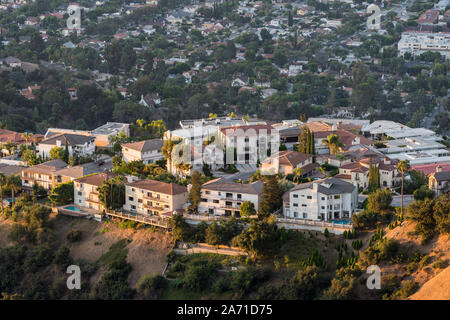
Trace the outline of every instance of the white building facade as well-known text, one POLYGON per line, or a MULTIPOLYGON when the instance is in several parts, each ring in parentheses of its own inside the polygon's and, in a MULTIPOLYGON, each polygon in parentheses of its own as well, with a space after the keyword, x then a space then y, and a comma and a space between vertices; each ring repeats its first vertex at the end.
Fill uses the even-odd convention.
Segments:
POLYGON ((262 194, 263 182, 259 181, 247 184, 238 183, 226 181, 223 179, 216 179, 202 185, 201 192, 201 201, 198 208, 199 213, 220 216, 240 216, 240 207, 243 202, 248 201, 254 204, 254 206, 257 213, 259 209, 259 204, 262 194))
POLYGON ((356 208, 357 208, 358 194, 357 188, 352 184, 335 178, 330 178, 319 180, 312 182, 298 185, 283 195, 283 213, 285 217, 317 221, 325 221, 345 219, 350 219, 356 208))

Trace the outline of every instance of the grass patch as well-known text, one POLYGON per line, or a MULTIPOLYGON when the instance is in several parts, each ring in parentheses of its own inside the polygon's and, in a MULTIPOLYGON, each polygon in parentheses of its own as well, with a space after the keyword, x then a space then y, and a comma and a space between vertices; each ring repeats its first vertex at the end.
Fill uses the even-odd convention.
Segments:
POLYGON ((110 265, 116 261, 119 261, 126 258, 128 251, 125 247, 128 245, 129 241, 126 239, 122 239, 117 242, 111 245, 111 246, 108 251, 100 257, 99 262, 102 265, 110 265))

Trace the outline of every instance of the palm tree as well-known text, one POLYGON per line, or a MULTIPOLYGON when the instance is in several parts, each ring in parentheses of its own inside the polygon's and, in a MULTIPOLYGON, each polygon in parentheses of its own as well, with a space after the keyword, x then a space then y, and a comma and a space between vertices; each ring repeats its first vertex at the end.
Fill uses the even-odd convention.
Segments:
POLYGON ((409 161, 405 160, 401 160, 397 165, 397 169, 401 174, 402 179, 401 180, 401 214, 403 217, 403 198, 404 180, 404 176, 406 172, 408 172, 410 166, 409 165, 409 161))
POLYGON ((31 134, 33 133, 22 133, 22 136, 25 141, 25 144, 28 144, 29 141, 31 141, 33 135, 31 134))
POLYGON ((153 120, 151 123, 152 133, 156 133, 155 132, 158 134, 158 137, 162 137, 164 132, 165 130, 166 132, 166 126, 163 120, 153 120))
POLYGON ((136 122, 139 126, 140 128, 144 128, 144 127, 146 123, 147 122, 143 119, 137 119, 136 122))
POLYGON ((297 183, 300 178, 303 172, 302 168, 298 167, 297 166, 294 170, 295 175, 294 176, 294 181, 297 181, 297 183))
POLYGON ((340 147, 342 147, 342 143, 339 140, 339 136, 338 136, 335 134, 329 134, 326 139, 322 139, 322 143, 326 145, 329 149, 330 150, 330 154, 336 154, 340 147))
POLYGON ((173 141, 173 140, 169 138, 170 139, 164 140, 163 146, 161 150, 163 155, 165 158, 167 162, 167 168, 170 172, 171 168, 172 157, 172 153, 174 146, 180 141, 173 141))
POLYGON ((6 176, 2 173, 0 173, 0 191, 1 205, 2 213, 3 211, 3 187, 6 183, 6 176))
POLYGON ((15 202, 15 193, 16 193, 20 190, 21 186, 21 179, 19 176, 15 175, 10 175, 6 180, 6 186, 10 188, 12 196, 12 203, 14 206, 15 202))

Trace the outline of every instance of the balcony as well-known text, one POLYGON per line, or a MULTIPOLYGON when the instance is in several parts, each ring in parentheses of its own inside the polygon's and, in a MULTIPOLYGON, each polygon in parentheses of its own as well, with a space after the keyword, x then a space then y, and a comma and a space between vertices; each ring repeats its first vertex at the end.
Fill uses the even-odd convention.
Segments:
POLYGON ((158 211, 167 211, 170 209, 166 209, 162 207, 157 207, 144 203, 142 205, 144 208, 158 211))
POLYGON ((143 198, 146 199, 154 201, 162 202, 167 203, 169 202, 169 199, 164 199, 157 197, 148 196, 147 194, 143 194, 143 198))
POLYGON ((99 198, 95 199, 93 197, 89 197, 85 199, 85 202, 97 204, 100 204, 100 201, 97 199, 99 198))

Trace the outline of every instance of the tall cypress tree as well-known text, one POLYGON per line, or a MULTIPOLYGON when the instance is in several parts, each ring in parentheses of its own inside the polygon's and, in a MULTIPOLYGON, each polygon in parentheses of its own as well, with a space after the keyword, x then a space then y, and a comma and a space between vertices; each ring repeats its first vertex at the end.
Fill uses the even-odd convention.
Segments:
POLYGON ((315 154, 316 156, 315 145, 315 141, 314 134, 315 133, 311 132, 311 153, 309 153, 313 155, 313 160, 314 164, 316 160, 315 154))
POLYGON ((303 126, 301 133, 300 133, 298 141, 299 143, 297 147, 297 150, 298 152, 307 153, 307 151, 309 140, 308 142, 309 138, 308 128, 305 126, 303 126))
POLYGON ((372 163, 372 159, 370 159, 369 170, 369 183, 368 188, 369 192, 373 192, 380 188, 380 181, 379 168, 375 165, 372 163))
POLYGON ((198 205, 201 199, 201 184, 200 175, 198 171, 194 171, 191 178, 191 182, 192 186, 189 193, 189 201, 192 203, 191 207, 194 212, 198 212, 198 205))
POLYGON ((259 207, 259 211, 258 215, 261 217, 268 217, 272 213, 281 207, 282 203, 282 200, 278 183, 276 175, 270 175, 265 177, 265 179, 262 191, 262 200, 259 207))

